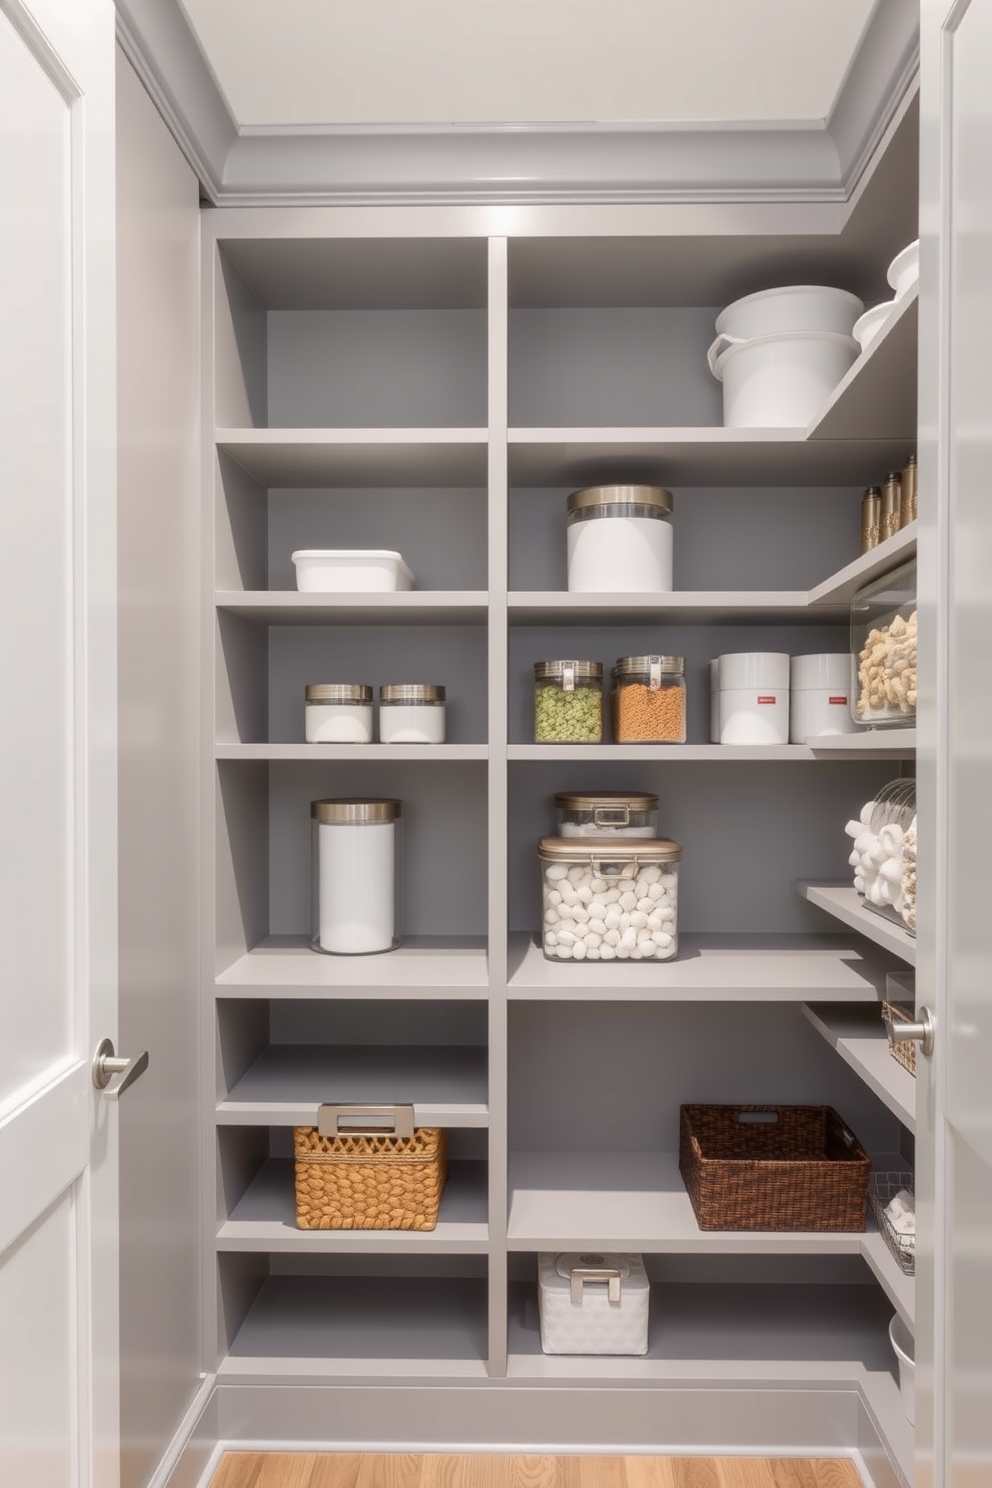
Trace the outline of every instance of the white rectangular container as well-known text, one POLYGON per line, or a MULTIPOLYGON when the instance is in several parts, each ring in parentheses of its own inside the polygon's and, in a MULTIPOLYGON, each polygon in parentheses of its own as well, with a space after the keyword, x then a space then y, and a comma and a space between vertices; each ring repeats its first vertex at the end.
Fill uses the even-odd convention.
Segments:
POLYGON ((413 575, 399 553, 391 550, 296 550, 291 556, 296 569, 297 591, 305 592, 390 592, 411 590, 413 586, 413 575))
POLYGON ((590 1253, 543 1253, 539 1255, 539 1305, 542 1352, 549 1354, 628 1355, 641 1356, 647 1354, 650 1286, 640 1254, 590 1253))

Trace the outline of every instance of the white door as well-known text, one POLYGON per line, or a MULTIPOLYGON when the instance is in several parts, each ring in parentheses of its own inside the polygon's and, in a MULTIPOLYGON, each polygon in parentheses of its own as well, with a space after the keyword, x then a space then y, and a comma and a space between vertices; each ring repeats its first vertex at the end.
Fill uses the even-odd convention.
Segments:
POLYGON ((94 1045, 116 1032, 116 754, 114 266, 114 12, 111 0, 0 0, 0 947, 0 1484, 36 1488, 112 1488, 118 1478, 117 1106, 100 1097, 90 1076, 94 1045))
POLYGON ((918 1284, 918 1488, 988 1488, 992 1483, 992 859, 985 844, 992 842, 992 206, 992 0, 925 0, 922 9, 921 482, 922 486, 921 599, 926 615, 927 654, 921 657, 928 683, 921 733, 921 827, 934 839, 936 866, 921 891, 928 901, 918 985, 937 1017, 934 1056, 923 1062, 921 1135, 916 1164, 925 1207, 918 1284))

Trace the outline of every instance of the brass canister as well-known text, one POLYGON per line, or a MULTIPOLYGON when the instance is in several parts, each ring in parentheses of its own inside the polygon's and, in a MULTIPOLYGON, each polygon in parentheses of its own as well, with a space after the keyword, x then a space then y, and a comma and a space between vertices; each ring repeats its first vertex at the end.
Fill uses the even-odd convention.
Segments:
POLYGON ((917 483, 917 461, 915 455, 910 455, 902 473, 901 504, 901 514, 900 523, 901 527, 905 527, 918 518, 917 483))
POLYGON ((881 502, 881 540, 884 541, 899 531, 901 518, 901 472, 891 472, 887 477, 882 489, 881 502))
POLYGON ((880 543, 881 491, 879 487, 873 486, 866 489, 861 503, 861 554, 867 553, 880 543))

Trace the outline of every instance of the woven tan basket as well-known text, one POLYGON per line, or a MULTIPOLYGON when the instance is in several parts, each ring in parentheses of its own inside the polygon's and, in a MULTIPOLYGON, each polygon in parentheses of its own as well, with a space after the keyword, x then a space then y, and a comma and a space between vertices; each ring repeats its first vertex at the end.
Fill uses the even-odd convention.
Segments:
POLYGON ((785 1231, 859 1231, 864 1230, 871 1159, 834 1110, 823 1106, 737 1106, 691 1105, 680 1108, 680 1170, 701 1230, 785 1231))
POLYGON ((314 1127, 294 1128, 295 1184, 297 1226, 302 1229, 434 1230, 447 1171, 445 1131, 438 1128, 417 1128, 412 1137, 355 1135, 321 1136, 314 1127))
POLYGON ((882 1013, 888 1033, 889 1053, 911 1074, 916 1077, 916 1043, 912 1041, 903 1041, 897 1042, 892 1038, 891 1029, 893 1023, 914 1022, 916 1015, 913 1005, 894 1002, 885 1000, 882 1013))

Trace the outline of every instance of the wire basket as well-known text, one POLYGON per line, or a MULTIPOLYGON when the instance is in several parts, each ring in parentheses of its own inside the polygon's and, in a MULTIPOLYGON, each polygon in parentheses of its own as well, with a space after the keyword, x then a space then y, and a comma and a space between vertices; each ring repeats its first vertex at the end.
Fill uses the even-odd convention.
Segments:
POLYGON ((910 1275, 915 1275, 915 1235, 902 1235, 894 1227, 885 1209, 898 1192, 906 1190, 914 1194, 914 1174, 907 1170, 873 1171, 870 1178, 869 1191, 870 1208, 879 1230, 887 1246, 903 1273, 910 1275))

